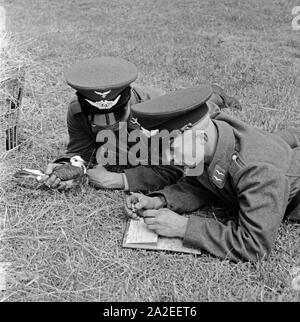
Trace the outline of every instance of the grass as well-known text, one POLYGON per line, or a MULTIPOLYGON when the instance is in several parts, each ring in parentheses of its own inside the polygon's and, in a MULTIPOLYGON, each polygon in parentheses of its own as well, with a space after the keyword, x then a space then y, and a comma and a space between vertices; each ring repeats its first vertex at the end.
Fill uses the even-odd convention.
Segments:
POLYGON ((126 219, 123 209, 124 192, 88 189, 84 195, 76 191, 61 193, 19 185, 10 176, 19 167, 44 168, 48 162, 64 151, 68 139, 65 120, 67 104, 75 92, 65 84, 63 72, 71 63, 84 58, 105 55, 116 55, 129 60, 137 65, 140 71, 138 83, 159 87, 167 91, 198 84, 205 81, 218 83, 242 102, 243 111, 226 111, 251 124, 270 131, 300 124, 299 102, 300 69, 300 34, 291 28, 293 1, 282 0, 250 1, 224 0, 220 1, 176 0, 137 1, 121 0, 85 1, 7 0, 4 5, 8 14, 8 29, 10 36, 10 55, 20 57, 27 66, 26 83, 21 114, 22 144, 20 151, 14 150, 2 156, 0 178, 0 211, 4 216, 0 261, 11 262, 7 289, 0 297, 4 301, 300 301, 300 294, 291 288, 292 268, 300 265, 299 225, 282 223, 274 250, 269 258, 255 264, 224 261, 205 254, 199 257, 191 255, 127 249, 120 248, 126 219))

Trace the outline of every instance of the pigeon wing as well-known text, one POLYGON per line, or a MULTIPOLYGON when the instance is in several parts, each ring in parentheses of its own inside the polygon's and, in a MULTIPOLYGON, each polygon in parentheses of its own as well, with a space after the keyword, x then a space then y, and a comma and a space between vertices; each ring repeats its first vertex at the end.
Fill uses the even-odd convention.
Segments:
POLYGON ((33 169, 24 169, 26 168, 18 170, 14 173, 14 177, 16 178, 33 177, 42 176, 45 174, 42 171, 33 169))
POLYGON ((75 179, 80 177, 84 175, 84 169, 83 169, 80 167, 74 166, 70 164, 66 164, 62 166, 54 169, 53 172, 57 177, 63 181, 75 179))
POLYGON ((25 169, 21 169, 15 172, 13 176, 18 179, 22 179, 33 178, 37 180, 38 181, 42 180, 43 178, 47 176, 42 171, 34 169, 27 169, 23 168, 25 169))

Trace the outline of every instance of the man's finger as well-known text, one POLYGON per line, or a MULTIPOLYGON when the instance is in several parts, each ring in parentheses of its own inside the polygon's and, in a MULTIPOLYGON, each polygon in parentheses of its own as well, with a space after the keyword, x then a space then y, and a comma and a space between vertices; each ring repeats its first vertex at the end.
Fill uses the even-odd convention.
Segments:
POLYGON ((125 205, 124 208, 126 215, 131 218, 137 220, 139 217, 137 214, 132 211, 125 205))
POLYGON ((95 171, 94 169, 87 169, 87 175, 91 176, 91 174, 92 176, 95 171))
POLYGON ((157 220, 156 221, 156 217, 146 217, 145 216, 144 221, 147 225, 151 225, 156 224, 157 220))
POLYGON ((57 177, 51 186, 51 188, 55 189, 59 187, 61 180, 58 178, 57 177))
POLYGON ((156 210, 145 210, 144 212, 143 210, 142 216, 145 217, 156 217, 158 211, 156 210))
POLYGON ((136 210, 140 210, 145 207, 146 207, 148 202, 147 199, 144 194, 140 193, 130 192, 131 198, 132 196, 131 202, 135 204, 135 206, 136 210))
POLYGON ((61 165, 58 163, 49 163, 46 168, 45 173, 45 174, 50 175, 53 171, 55 167, 56 169, 56 167, 61 165))
POLYGON ((102 187, 102 186, 100 182, 94 177, 94 178, 89 176, 88 179, 89 177, 89 184, 90 184, 94 186, 103 188, 102 187))
POLYGON ((139 200, 139 202, 135 205, 138 210, 149 207, 149 199, 141 197, 139 200))
POLYGON ((91 181, 92 179, 93 181, 93 176, 94 178, 96 173, 95 170, 91 169, 88 169, 87 171, 87 175, 91 181))
POLYGON ((87 175, 89 176, 93 176, 95 177, 108 172, 102 165, 97 165, 97 166, 91 169, 88 169, 87 171, 87 175))
POLYGON ((49 178, 45 183, 47 186, 52 187, 52 186, 57 178, 57 176, 53 174, 49 177, 49 178))
POLYGON ((154 224, 150 224, 152 225, 147 225, 147 228, 155 232, 156 232, 157 228, 158 227, 154 224))
POLYGON ((131 208, 132 201, 131 196, 126 195, 125 198, 125 203, 127 208, 131 208))
POLYGON ((57 175, 50 175, 50 176, 44 183, 47 187, 51 188, 57 177, 55 176, 57 175))
POLYGON ((126 206, 128 205, 124 205, 124 210, 127 216, 131 217, 132 216, 132 212, 129 208, 129 207, 126 206))
POLYGON ((64 182, 60 182, 59 187, 58 185, 57 189, 62 191, 65 190, 66 190, 67 186, 68 185, 64 182))
POLYGON ((144 197, 144 194, 140 193, 132 192, 130 192, 130 194, 135 200, 139 200, 140 198, 144 197))

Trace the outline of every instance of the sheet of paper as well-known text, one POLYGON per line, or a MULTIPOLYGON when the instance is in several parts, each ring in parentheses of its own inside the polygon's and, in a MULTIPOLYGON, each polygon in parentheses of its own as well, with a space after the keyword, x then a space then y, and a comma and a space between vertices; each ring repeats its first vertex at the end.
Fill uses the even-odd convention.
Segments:
POLYGON ((143 218, 139 218, 139 220, 130 220, 126 242, 127 243, 139 243, 156 244, 158 239, 158 235, 154 232, 148 229, 145 223, 144 222, 143 218))

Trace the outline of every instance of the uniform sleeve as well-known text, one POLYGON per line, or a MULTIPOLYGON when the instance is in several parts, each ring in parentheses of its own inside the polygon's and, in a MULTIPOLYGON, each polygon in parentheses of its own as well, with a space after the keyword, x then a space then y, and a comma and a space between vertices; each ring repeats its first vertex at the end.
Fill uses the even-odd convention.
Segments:
POLYGON ((91 156, 95 155, 94 151, 97 147, 96 141, 90 128, 86 116, 82 113, 78 113, 74 115, 73 114, 69 105, 67 116, 67 125, 69 137, 69 141, 67 146, 67 150, 66 154, 61 156, 54 161, 57 162, 63 161, 75 155, 79 155, 87 162, 91 161, 91 156))
POLYGON ((166 186, 176 183, 182 176, 183 172, 182 168, 175 166, 170 165, 168 166, 139 166, 134 168, 124 169, 128 185, 128 190, 135 192, 140 192, 147 193, 161 189, 166 186))
POLYGON ((202 208, 207 205, 211 204, 214 198, 213 194, 200 183, 197 179, 197 177, 190 177, 184 177, 175 184, 168 186, 161 190, 153 193, 149 194, 149 196, 153 196, 160 195, 165 197, 167 203, 166 207, 178 213, 183 213, 197 210, 202 208))
POLYGON ((229 221, 225 224, 213 219, 207 219, 196 216, 189 217, 188 225, 184 239, 184 244, 193 246, 204 250, 216 256, 236 261, 242 260, 255 261, 269 253, 273 249, 279 226, 282 220, 287 202, 288 190, 288 182, 284 175, 271 166, 261 165, 253 165, 242 170, 237 183, 237 189, 239 204, 238 222, 233 221, 229 221))
POLYGON ((291 148, 295 148, 300 147, 300 129, 292 128, 288 129, 275 132, 273 133, 280 137, 289 144, 291 148))

